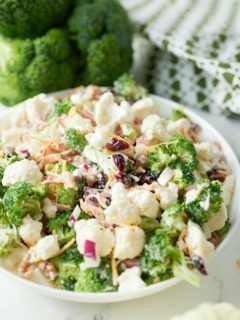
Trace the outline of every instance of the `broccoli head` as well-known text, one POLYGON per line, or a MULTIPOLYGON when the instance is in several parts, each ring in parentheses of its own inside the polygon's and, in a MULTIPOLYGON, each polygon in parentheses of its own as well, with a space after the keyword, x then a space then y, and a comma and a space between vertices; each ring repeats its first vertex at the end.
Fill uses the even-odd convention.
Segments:
POLYGON ((23 40, 0 37, 1 54, 0 59, 0 85, 2 89, 0 95, 0 101, 8 105, 12 105, 37 94, 42 92, 46 93, 59 90, 73 86, 75 82, 76 69, 78 64, 75 58, 75 52, 67 36, 66 32, 60 29, 52 29, 43 36, 32 40, 28 39, 23 40))
POLYGON ((165 280, 171 278, 173 275, 173 267, 175 263, 181 260, 181 252, 179 248, 175 244, 178 231, 173 229, 167 229, 161 228, 156 230, 154 234, 151 236, 146 244, 143 252, 140 259, 140 265, 142 270, 142 274, 145 281, 150 284, 165 280))
POLYGON ((74 291, 75 287, 75 285, 79 277, 80 271, 80 263, 83 262, 83 258, 81 254, 79 252, 76 246, 73 246, 70 248, 61 255, 57 257, 52 259, 53 264, 57 267, 58 271, 58 277, 56 280, 56 286, 66 290, 73 291, 74 291))
POLYGON ((218 181, 214 181, 202 180, 197 183, 196 188, 198 195, 196 199, 185 205, 184 209, 190 218, 190 219, 199 224, 202 224, 206 222, 216 213, 220 210, 223 201, 222 192, 222 184, 218 181))
POLYGON ((65 244, 66 243, 70 240, 75 237, 75 233, 74 229, 69 227, 67 223, 71 214, 71 212, 66 212, 64 213, 59 214, 55 217, 51 218, 48 219, 47 223, 47 227, 48 231, 54 233, 52 234, 57 234, 59 243, 61 244, 65 244))
POLYGON ((75 291, 78 292, 106 292, 113 291, 114 287, 112 281, 112 275, 110 266, 109 262, 107 258, 102 258, 101 262, 99 267, 95 268, 89 268, 85 270, 81 270, 77 281, 75 287, 75 291))
POLYGON ((10 223, 18 227, 20 226, 23 217, 28 214, 32 215, 34 218, 38 219, 42 217, 40 202, 43 198, 47 196, 47 193, 45 185, 32 185, 26 182, 19 182, 9 187, 4 195, 3 199, 3 203, 4 211, 10 223))
POLYGON ((65 135, 65 142, 68 147, 77 151, 82 152, 87 144, 87 141, 84 135, 79 132, 76 129, 72 128, 68 128, 65 135))
POLYGON ((4 228, 0 227, 0 258, 9 255, 12 251, 12 250, 18 246, 19 241, 18 239, 16 230, 8 227, 4 228))
POLYGON ((194 183, 195 182, 194 171, 196 169, 198 161, 197 158, 197 153, 194 146, 192 142, 180 136, 173 136, 171 140, 168 142, 157 145, 148 155, 147 163, 150 171, 155 174, 160 174, 164 168, 169 167, 175 170, 174 182, 179 185, 180 188, 184 188, 194 183))
POLYGON ((85 59, 86 63, 83 79, 84 83, 93 83, 99 85, 111 85, 116 78, 129 69, 132 61, 132 29, 127 14, 121 5, 116 0, 95 0, 87 3, 80 1, 70 17, 68 23, 68 29, 85 59))
POLYGON ((70 110, 72 108, 73 104, 71 101, 72 100, 67 99, 63 99, 63 100, 55 104, 55 109, 58 116, 61 116, 63 114, 67 114, 70 110))
POLYGON ((128 74, 123 74, 123 75, 119 77, 115 82, 114 80, 114 89, 117 94, 124 97, 125 99, 130 100, 137 100, 145 95, 146 95, 146 89, 135 81, 133 77, 134 76, 132 76, 128 74))
POLYGON ((67 15, 69 11, 71 4, 71 0, 52 0, 48 1, 44 0, 23 0, 25 1, 17 0, 0 0, 0 32, 5 35, 11 37, 15 37, 24 38, 28 37, 32 38, 43 34, 44 33, 53 26, 60 25, 67 15))
POLYGON ((64 184, 52 183, 50 184, 49 185, 49 192, 51 197, 54 198, 56 203, 62 205, 67 206, 69 211, 71 209, 76 205, 78 198, 78 190, 73 189, 64 187, 64 184))

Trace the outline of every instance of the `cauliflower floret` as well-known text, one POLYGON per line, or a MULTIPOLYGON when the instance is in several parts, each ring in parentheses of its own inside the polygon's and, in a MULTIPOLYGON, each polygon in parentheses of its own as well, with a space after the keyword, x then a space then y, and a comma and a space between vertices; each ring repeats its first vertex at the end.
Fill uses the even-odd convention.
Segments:
POLYGON ((188 130, 190 129, 191 125, 190 121, 189 120, 185 118, 182 118, 176 121, 170 121, 167 126, 167 131, 171 136, 176 135, 182 135, 187 136, 188 130))
POLYGON ((23 137, 26 133, 26 129, 18 128, 13 128, 15 129, 10 129, 2 130, 1 134, 1 138, 2 144, 6 147, 14 148, 16 147, 23 142, 23 137))
POLYGON ((171 205, 175 204, 177 202, 178 194, 178 189, 177 185, 171 182, 169 182, 169 184, 165 187, 161 187, 159 184, 159 187, 155 189, 156 194, 159 195, 160 199, 160 205, 162 209, 165 209, 171 205))
POLYGON ((95 120, 97 124, 98 127, 103 128, 107 131, 114 131, 116 127, 117 124, 122 123, 129 123, 133 121, 134 119, 134 115, 131 110, 131 106, 125 101, 122 102, 119 107, 115 102, 114 104, 114 98, 111 92, 105 92, 100 98, 95 107, 95 120))
POLYGON ((111 194, 112 194, 112 198, 111 205, 106 209, 104 213, 106 222, 110 224, 130 224, 128 225, 134 224, 138 224, 141 222, 140 213, 139 207, 134 203, 127 197, 127 192, 123 184, 119 182, 113 186, 111 194))
POLYGON ((19 229, 19 233, 24 242, 30 247, 34 245, 41 239, 42 223, 38 221, 32 219, 30 215, 28 215, 23 219, 22 224, 19 229))
POLYGON ((224 203, 227 207, 229 205, 232 197, 232 195, 234 191, 234 187, 235 179, 234 175, 230 175, 228 176, 227 176, 223 184, 222 188, 224 203))
POLYGON ((123 227, 117 227, 115 230, 115 239, 116 239, 114 251, 114 257, 122 260, 127 259, 132 259, 140 255, 144 247, 145 241, 145 235, 144 231, 140 228, 136 226, 125 226, 123 227))
POLYGON ((139 289, 140 288, 146 287, 146 283, 141 279, 141 269, 138 267, 127 268, 123 273, 122 272, 118 279, 119 283, 119 286, 118 291, 121 292, 131 292, 139 289))
POLYGON ((145 119, 147 116, 160 113, 159 112, 159 108, 158 107, 152 98, 148 97, 144 97, 146 98, 143 98, 134 103, 131 107, 131 109, 134 114, 135 118, 137 118, 141 120, 145 119))
POLYGON ((94 132, 92 133, 90 133, 85 136, 88 142, 93 148, 97 150, 101 150, 106 143, 108 142, 109 138, 105 133, 103 129, 96 127, 94 132))
POLYGON ((93 264, 88 264, 90 259, 86 259, 86 265, 81 267, 85 268, 89 265, 89 267, 98 266, 100 262, 100 258, 106 256, 110 254, 114 245, 114 236, 113 232, 105 228, 98 223, 96 219, 90 219, 88 220, 79 220, 74 224, 74 228, 76 232, 76 238, 78 249, 81 254, 84 254, 85 246, 85 241, 88 240, 95 242, 96 246, 95 248, 96 252, 96 261, 93 261, 93 264))
POLYGON ((24 107, 28 121, 30 121, 30 123, 39 122, 39 120, 45 121, 47 120, 54 114, 55 110, 55 103, 57 103, 57 101, 54 97, 50 96, 48 96, 45 94, 40 94, 38 95, 25 101, 24 103, 25 107, 24 107))
POLYGON ((14 163, 9 165, 6 169, 4 173, 4 176, 2 180, 2 184, 5 186, 9 186, 14 184, 18 182, 28 182, 33 184, 41 181, 43 175, 42 174, 36 162, 32 160, 23 159, 25 160, 18 161, 14 163))
POLYGON ((228 217, 227 210, 226 206, 224 205, 223 204, 219 212, 215 213, 209 220, 208 222, 203 224, 202 228, 204 232, 206 238, 209 239, 211 236, 212 232, 219 230, 224 227, 226 221, 228 217))
POLYGON ((206 238, 199 225, 190 220, 188 221, 187 230, 187 234, 185 240, 186 244, 187 244, 190 255, 196 255, 201 257, 205 262, 209 262, 212 258, 214 253, 214 245, 210 242, 206 240, 206 238))
POLYGON ((153 193, 148 190, 141 188, 135 188, 128 192, 127 197, 139 208, 141 216, 145 216, 151 218, 155 218, 158 216, 160 208, 159 202, 156 199, 153 193))
POLYGON ((45 214, 48 218, 52 218, 56 216, 57 211, 57 207, 49 198, 45 198, 43 201, 43 205, 42 209, 45 214))
POLYGON ((150 115, 144 119, 142 124, 141 127, 141 132, 145 135, 147 139, 151 141, 151 140, 156 139, 161 142, 168 141, 170 138, 169 134, 166 131, 166 125, 167 121, 159 116, 157 115, 150 115))
POLYGON ((203 143, 196 144, 194 145, 197 152, 197 153, 199 160, 198 170, 202 173, 205 173, 213 168, 219 161, 221 155, 218 148, 214 143, 206 142, 201 142, 203 143))
POLYGON ((39 259, 43 260, 47 260, 52 257, 56 255, 59 251, 60 250, 58 242, 58 239, 56 235, 49 235, 42 238, 37 242, 36 247, 36 254, 39 259))
POLYGON ((65 123, 67 129, 69 128, 73 128, 83 133, 88 133, 93 131, 93 127, 91 121, 80 116, 80 115, 76 113, 72 116, 70 116, 66 118, 65 123))

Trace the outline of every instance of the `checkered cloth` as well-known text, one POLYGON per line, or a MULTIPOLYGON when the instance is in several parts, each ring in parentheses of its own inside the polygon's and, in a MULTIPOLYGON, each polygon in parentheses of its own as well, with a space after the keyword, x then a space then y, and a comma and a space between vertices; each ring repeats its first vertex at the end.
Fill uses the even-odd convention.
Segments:
MULTIPOLYGON (((240 113, 240 0, 235 0, 121 0, 121 2, 128 11, 132 20, 144 33, 154 46, 151 50, 146 68, 148 83, 155 93, 189 106, 215 112, 220 110, 225 112, 240 113)), ((140 43, 138 50, 142 48, 140 43)), ((142 64, 138 62, 138 66, 142 64)))

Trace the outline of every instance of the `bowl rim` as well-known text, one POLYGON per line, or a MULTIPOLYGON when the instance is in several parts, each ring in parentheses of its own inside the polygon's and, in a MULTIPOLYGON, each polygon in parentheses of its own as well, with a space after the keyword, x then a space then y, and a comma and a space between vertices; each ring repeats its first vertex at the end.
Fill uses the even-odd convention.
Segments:
MULTIPOLYGON (((5 276, 17 281, 19 283, 34 289, 43 294, 63 300, 90 303, 107 303, 127 301, 151 295, 171 287, 181 282, 182 280, 175 277, 164 281, 141 288, 135 291, 123 293, 119 292, 88 293, 82 292, 73 292, 46 286, 24 279, 2 267, 0 267, 0 273, 5 276)), ((187 116, 204 129, 210 129, 214 135, 214 139, 220 142, 221 146, 224 146, 225 151, 224 153, 228 160, 231 156, 232 170, 234 164, 234 168, 235 184, 240 184, 240 165, 236 155, 230 145, 222 135, 207 121, 195 112, 184 106, 178 103, 157 95, 150 94, 149 96, 153 98, 159 105, 159 109, 164 108, 177 109, 182 108, 187 116), (229 154, 226 156, 226 149, 229 154)), ((226 236, 215 250, 216 254, 224 248, 234 235, 240 224, 240 205, 230 230, 226 236)), ((49 94, 51 96, 59 95, 58 96, 67 94, 71 89, 49 94)), ((0 119, 5 115, 14 110, 13 107, 0 115, 0 119)), ((237 192, 235 192, 234 199, 236 196, 237 192)), ((240 188, 239 190, 239 197, 240 195, 240 188)), ((22 107, 19 104, 18 107, 22 107)))

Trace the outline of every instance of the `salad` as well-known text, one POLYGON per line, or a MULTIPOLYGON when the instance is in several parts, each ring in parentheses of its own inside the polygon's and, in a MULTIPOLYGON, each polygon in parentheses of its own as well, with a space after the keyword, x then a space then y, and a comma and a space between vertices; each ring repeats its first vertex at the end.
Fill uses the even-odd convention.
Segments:
POLYGON ((207 275, 206 264, 212 259, 215 248, 221 241, 230 227, 227 210, 234 190, 234 178, 226 162, 219 142, 201 141, 201 128, 187 117, 182 110, 174 110, 170 119, 161 117, 161 108, 151 96, 127 74, 115 81, 114 88, 102 88, 95 86, 81 87, 51 96, 41 94, 22 103, 11 110, 1 125, 0 134, 1 143, 0 156, 0 265, 27 279, 63 289, 78 292, 106 292, 110 291, 129 292, 175 277, 179 277, 199 286, 199 274, 207 275))

